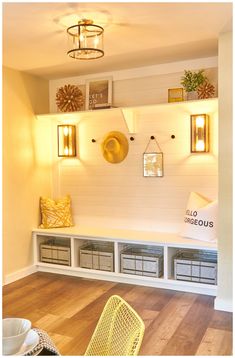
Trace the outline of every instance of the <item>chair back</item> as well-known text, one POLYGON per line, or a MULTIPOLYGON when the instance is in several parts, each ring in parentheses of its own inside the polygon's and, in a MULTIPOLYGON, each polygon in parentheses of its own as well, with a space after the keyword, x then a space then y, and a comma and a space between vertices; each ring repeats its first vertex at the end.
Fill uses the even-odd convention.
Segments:
POLYGON ((134 356, 138 354, 143 338, 145 327, 143 321, 130 305, 117 295, 113 295, 109 299, 106 304, 101 315, 91 339, 84 356, 134 356))

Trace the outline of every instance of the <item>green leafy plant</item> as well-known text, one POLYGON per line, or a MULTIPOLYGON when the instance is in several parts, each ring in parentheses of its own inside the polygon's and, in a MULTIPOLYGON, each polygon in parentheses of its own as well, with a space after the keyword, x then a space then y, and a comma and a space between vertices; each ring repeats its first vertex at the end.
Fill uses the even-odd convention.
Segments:
POLYGON ((185 76, 181 77, 181 84, 184 88, 186 92, 196 91, 198 87, 199 86, 204 83, 207 79, 207 78, 204 73, 206 71, 202 69, 197 72, 187 71, 185 69, 184 74, 184 75, 185 76))

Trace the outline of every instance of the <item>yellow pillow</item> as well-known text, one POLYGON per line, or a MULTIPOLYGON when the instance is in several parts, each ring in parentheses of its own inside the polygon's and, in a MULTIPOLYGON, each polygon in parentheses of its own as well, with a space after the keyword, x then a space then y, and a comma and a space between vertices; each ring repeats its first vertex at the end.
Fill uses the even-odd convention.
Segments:
POLYGON ((40 203, 42 222, 39 228, 43 228, 48 229, 46 228, 68 227, 73 226, 72 218, 71 213, 71 205, 70 207, 71 201, 70 196, 66 196, 66 197, 58 199, 59 200, 53 200, 49 198, 43 197, 40 198, 40 203))

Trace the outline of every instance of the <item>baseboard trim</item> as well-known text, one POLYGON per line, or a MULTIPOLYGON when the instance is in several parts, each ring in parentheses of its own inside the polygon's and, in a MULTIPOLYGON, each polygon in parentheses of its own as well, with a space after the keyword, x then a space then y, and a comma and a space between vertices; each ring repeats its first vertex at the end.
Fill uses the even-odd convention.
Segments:
POLYGON ((229 300, 225 300, 218 298, 216 298, 214 304, 214 309, 217 310, 229 312, 233 312, 233 302, 229 300))
POLYGON ((36 272, 37 270, 37 269, 36 265, 32 265, 27 267, 26 267, 20 270, 14 272, 10 274, 5 276, 4 279, 3 285, 6 285, 14 282, 18 280, 36 272))

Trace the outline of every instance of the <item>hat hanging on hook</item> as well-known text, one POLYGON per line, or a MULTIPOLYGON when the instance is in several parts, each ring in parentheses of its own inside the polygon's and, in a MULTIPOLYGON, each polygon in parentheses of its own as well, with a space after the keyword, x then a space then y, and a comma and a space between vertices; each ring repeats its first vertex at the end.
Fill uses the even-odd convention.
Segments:
POLYGON ((123 133, 117 131, 114 131, 110 132, 105 136, 101 146, 102 153, 106 161, 107 161, 114 164, 115 163, 119 163, 123 161, 126 157, 128 153, 129 147, 128 141, 126 137, 123 133))

